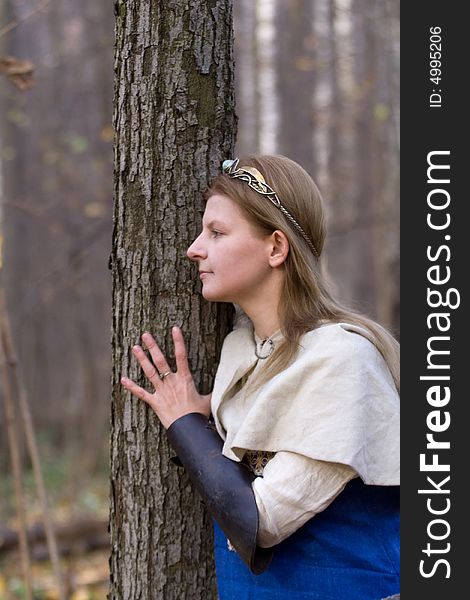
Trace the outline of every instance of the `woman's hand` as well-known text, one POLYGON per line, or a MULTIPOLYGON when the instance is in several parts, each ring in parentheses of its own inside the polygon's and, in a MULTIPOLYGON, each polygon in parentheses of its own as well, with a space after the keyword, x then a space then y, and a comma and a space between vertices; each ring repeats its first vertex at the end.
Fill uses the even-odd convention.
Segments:
POLYGON ((148 333, 143 334, 142 339, 150 353, 154 364, 152 364, 141 347, 137 345, 132 348, 133 352, 140 364, 146 376, 156 391, 151 394, 128 378, 121 378, 122 385, 134 395, 151 406, 166 429, 177 419, 189 413, 198 412, 209 418, 211 395, 200 395, 196 390, 193 378, 189 369, 185 344, 181 330, 176 326, 171 329, 174 343, 177 372, 172 372, 164 356, 152 336, 148 333))

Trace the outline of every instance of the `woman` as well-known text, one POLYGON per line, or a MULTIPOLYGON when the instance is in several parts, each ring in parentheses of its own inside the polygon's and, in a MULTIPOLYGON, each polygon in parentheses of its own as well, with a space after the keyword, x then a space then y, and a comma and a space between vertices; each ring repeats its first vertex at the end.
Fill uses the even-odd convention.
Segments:
POLYGON ((399 347, 393 337, 377 323, 340 305, 329 293, 320 267, 325 235, 325 218, 322 198, 313 180, 298 164, 283 156, 252 156, 239 161, 225 161, 222 172, 208 190, 202 232, 186 252, 198 265, 204 299, 235 303, 239 317, 236 327, 225 339, 211 396, 198 395, 188 366, 183 338, 179 328, 173 328, 177 370, 174 374, 150 333, 142 336, 152 358, 153 365, 139 345, 132 348, 155 392, 151 394, 124 377, 122 385, 151 406, 167 430, 170 442, 215 518, 215 556, 220 599, 260 599, 377 600, 399 592, 399 347))

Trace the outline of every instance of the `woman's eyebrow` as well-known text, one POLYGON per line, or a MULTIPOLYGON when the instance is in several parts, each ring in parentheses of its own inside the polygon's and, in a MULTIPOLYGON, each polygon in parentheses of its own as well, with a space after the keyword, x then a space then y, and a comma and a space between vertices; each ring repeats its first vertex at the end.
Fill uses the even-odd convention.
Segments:
MULTIPOLYGON (((210 221, 206 226, 207 228, 211 228, 215 226, 223 227, 225 226, 223 222, 215 220, 210 221)), ((204 226, 204 223, 203 224, 204 226)))

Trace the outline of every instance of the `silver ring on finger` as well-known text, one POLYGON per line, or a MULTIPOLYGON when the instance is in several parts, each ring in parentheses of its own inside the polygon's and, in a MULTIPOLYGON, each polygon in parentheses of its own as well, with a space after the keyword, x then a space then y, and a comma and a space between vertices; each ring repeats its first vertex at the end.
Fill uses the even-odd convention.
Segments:
POLYGON ((160 380, 162 380, 163 381, 165 377, 169 375, 170 373, 171 375, 171 371, 166 371, 165 373, 161 373, 159 374, 160 380))

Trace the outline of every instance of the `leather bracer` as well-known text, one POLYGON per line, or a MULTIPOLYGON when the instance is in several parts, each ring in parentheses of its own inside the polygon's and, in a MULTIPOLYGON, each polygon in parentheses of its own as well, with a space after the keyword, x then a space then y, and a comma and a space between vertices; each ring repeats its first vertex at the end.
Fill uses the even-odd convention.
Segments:
POLYGON ((259 574, 266 570, 272 557, 272 549, 259 547, 256 543, 259 516, 252 486, 254 476, 246 465, 231 460, 222 455, 223 442, 217 432, 209 426, 207 418, 200 413, 191 413, 181 417, 172 423, 167 432, 169 441, 196 488, 201 495, 209 511, 215 519, 241 558, 248 566, 253 574, 259 574))

